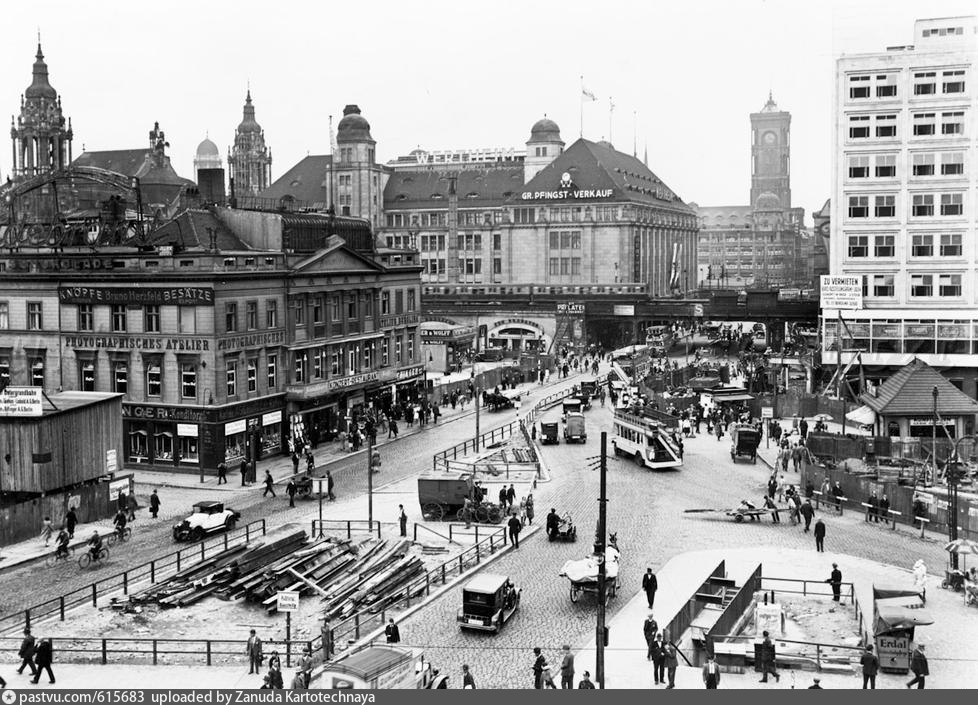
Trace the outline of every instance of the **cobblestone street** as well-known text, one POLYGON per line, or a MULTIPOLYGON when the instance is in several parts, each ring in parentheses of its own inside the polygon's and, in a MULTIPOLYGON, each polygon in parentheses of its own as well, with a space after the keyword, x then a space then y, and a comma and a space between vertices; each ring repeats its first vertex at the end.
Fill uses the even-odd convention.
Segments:
MULTIPOLYGON (((405 621, 401 629, 403 641, 423 648, 433 664, 451 675, 451 687, 460 687, 461 664, 469 664, 480 688, 532 687, 533 646, 540 646, 553 667, 559 666, 559 652, 564 643, 576 648, 594 637, 595 597, 586 595, 576 604, 570 602, 568 580, 557 575, 564 561, 589 554, 597 516, 598 472, 587 468, 590 458, 598 455, 600 430, 611 433, 611 409, 598 406, 588 412, 588 444, 547 446, 542 450, 555 481, 541 487, 536 497, 536 521, 541 523, 551 507, 571 515, 580 532, 577 543, 549 543, 543 531, 521 545, 521 549, 501 557, 488 570, 509 575, 523 590, 521 608, 499 635, 463 632, 454 625, 461 591, 451 591, 405 621)), ((764 522, 737 524, 721 514, 691 515, 682 513, 689 508, 731 508, 747 497, 756 502, 763 494, 768 472, 764 465, 731 464, 728 436, 718 443, 715 437, 703 435, 687 441, 685 464, 679 472, 650 472, 629 461, 609 456, 609 531, 616 531, 623 556, 622 591, 609 604, 609 617, 639 591, 641 576, 648 565, 654 569, 679 552, 694 549, 768 545, 814 551, 814 539, 788 523, 785 512, 780 525, 764 522)), ((945 559, 938 540, 923 541, 866 524, 858 516, 825 514, 827 557, 836 556, 845 575, 845 554, 908 567, 918 558, 924 558, 933 573, 939 571, 945 559)), ((801 565, 795 578, 824 579, 827 575, 807 573, 801 565)), ((553 420, 560 415, 555 409, 543 418, 553 420)))

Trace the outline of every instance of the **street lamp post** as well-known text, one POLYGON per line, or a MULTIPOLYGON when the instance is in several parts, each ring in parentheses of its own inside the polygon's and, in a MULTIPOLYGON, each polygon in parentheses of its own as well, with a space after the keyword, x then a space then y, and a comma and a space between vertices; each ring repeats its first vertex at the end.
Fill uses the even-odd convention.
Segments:
MULTIPOLYGON (((948 500, 948 541, 955 541, 958 537, 958 488, 960 475, 959 468, 960 464, 959 447, 962 440, 969 439, 974 443, 977 439, 972 435, 965 435, 955 441, 953 446, 952 453, 947 466, 948 500)), ((951 569, 958 569, 958 553, 951 552, 950 557, 951 569)), ((974 455, 974 445, 971 453, 974 455)))
POLYGON ((936 385, 932 388, 933 406, 932 442, 932 471, 931 482, 935 481, 937 477, 937 451, 936 444, 938 417, 938 403, 939 391, 936 385))

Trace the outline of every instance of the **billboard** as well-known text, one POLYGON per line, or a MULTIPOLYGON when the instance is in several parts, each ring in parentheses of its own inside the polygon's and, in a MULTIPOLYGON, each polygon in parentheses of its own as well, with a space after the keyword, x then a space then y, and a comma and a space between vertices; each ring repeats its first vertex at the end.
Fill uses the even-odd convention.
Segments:
POLYGON ((43 415, 43 396, 41 387, 32 387, 10 386, 0 392, 0 417, 38 417, 43 415))
POLYGON ((835 275, 822 275, 820 279, 820 307, 824 310, 857 310, 863 308, 862 291, 862 275, 839 276, 835 275))

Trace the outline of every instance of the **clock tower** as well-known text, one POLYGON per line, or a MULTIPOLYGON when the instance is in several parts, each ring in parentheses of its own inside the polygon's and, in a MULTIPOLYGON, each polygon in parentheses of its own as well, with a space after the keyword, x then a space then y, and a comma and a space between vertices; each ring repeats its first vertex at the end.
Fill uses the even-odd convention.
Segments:
POLYGON ((752 209, 763 211, 788 211, 791 207, 790 174, 790 113, 780 110, 769 93, 769 99, 761 111, 750 115, 752 132, 750 204, 752 209))

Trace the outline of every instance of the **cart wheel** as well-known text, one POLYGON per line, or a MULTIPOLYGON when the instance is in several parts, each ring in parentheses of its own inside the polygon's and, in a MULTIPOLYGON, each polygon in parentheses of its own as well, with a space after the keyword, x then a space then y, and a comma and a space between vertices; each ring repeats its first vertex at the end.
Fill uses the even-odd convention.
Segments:
POLYGON ((476 509, 475 513, 475 517, 478 522, 483 523, 487 523, 489 520, 489 509, 484 505, 479 505, 476 509))
POLYGON ((488 519, 490 523, 496 524, 500 522, 503 516, 503 511, 501 506, 496 505, 492 505, 488 511, 488 519))
POLYGON ((734 518, 735 523, 743 523, 744 521, 744 516, 741 514, 737 514, 734 518))
POLYGON ((444 507, 437 503, 429 503, 422 506, 422 514, 425 519, 436 521, 442 520, 444 516, 444 507))
POLYGON ((576 603, 579 599, 580 595, 580 591, 576 587, 572 585, 570 589, 570 598, 572 603, 576 603))
POLYGON ((941 583, 941 588, 943 589, 947 589, 949 588, 949 584, 947 580, 945 578, 941 583))

